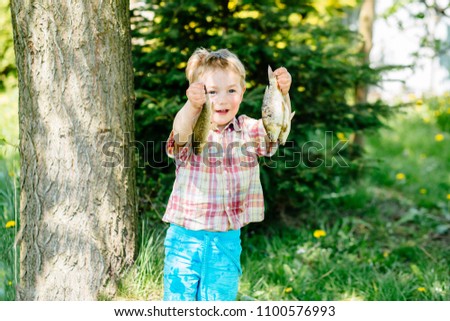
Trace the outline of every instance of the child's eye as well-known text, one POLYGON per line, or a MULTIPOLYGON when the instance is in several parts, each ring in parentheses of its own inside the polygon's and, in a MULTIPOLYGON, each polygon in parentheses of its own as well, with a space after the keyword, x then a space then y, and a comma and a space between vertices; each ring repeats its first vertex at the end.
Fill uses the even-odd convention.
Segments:
POLYGON ((209 96, 210 95, 212 95, 216 94, 216 91, 210 90, 212 91, 208 91, 209 96))
POLYGON ((229 93, 236 93, 236 90, 235 89, 231 89, 230 88, 229 93))

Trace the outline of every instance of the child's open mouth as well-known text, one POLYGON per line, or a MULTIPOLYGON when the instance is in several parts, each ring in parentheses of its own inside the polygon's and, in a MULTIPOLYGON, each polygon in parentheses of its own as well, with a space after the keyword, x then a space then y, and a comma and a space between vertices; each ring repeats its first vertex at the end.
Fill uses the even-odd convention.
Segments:
POLYGON ((228 113, 227 112, 230 110, 228 109, 224 109, 220 110, 216 110, 214 111, 220 115, 224 115, 228 113))

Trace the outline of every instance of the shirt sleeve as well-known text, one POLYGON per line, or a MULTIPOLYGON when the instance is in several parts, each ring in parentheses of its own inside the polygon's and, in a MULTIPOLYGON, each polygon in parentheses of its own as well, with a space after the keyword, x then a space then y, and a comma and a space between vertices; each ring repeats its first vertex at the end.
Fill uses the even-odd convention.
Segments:
POLYGON ((167 141, 166 148, 166 152, 169 158, 176 159, 177 163, 186 161, 189 158, 191 150, 191 143, 189 142, 182 146, 177 145, 175 141, 174 131, 172 130, 167 141))
POLYGON ((255 150, 258 156, 263 156, 268 157, 273 156, 276 152, 278 148, 278 143, 272 143, 268 140, 268 136, 263 123, 262 118, 257 120, 244 115, 240 117, 240 122, 247 132, 251 141, 255 144, 256 149, 255 150))

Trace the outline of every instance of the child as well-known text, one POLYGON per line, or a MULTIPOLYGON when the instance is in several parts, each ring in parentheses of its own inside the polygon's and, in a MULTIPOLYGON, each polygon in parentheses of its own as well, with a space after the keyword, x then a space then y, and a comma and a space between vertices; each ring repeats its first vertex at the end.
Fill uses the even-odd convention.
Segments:
MULTIPOLYGON (((175 117, 173 128, 167 143, 168 156, 177 159, 176 178, 163 220, 171 223, 165 239, 164 288, 164 300, 235 300, 238 292, 238 281, 241 274, 240 257, 241 252, 240 229, 248 223, 262 221, 264 216, 264 204, 257 156, 269 156, 274 154, 278 145, 266 142, 267 136, 262 120, 256 120, 244 115, 235 118, 245 91, 245 68, 236 55, 225 49, 211 52, 204 49, 197 49, 187 62, 186 73, 190 85, 186 92, 188 100, 175 117), (191 137, 196 120, 206 100, 206 94, 212 104, 211 127, 209 132, 208 141, 200 155, 196 155, 192 152, 191 137)), ((281 92, 289 99, 288 94, 291 83, 291 76, 285 68, 280 68, 274 71, 281 92)))

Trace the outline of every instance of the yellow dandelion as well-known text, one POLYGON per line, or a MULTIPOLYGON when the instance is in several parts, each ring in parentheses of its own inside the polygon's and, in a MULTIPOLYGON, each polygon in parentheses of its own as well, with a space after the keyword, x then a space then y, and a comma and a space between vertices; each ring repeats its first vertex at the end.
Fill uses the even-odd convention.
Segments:
POLYGON ((10 228, 15 227, 16 224, 15 221, 11 221, 13 220, 9 221, 8 221, 5 226, 6 228, 10 228))
POLYGON ((416 289, 420 292, 426 292, 426 288, 424 287, 420 287, 416 289))
POLYGON ((293 289, 292 287, 289 287, 285 288, 284 292, 286 293, 290 293, 294 290, 293 289))
POLYGON ((435 140, 438 142, 440 142, 444 140, 444 135, 440 133, 435 135, 435 140))
POLYGON ((405 174, 400 172, 401 173, 397 173, 396 176, 395 176, 397 180, 401 181, 406 179, 406 178, 405 174))
POLYGON ((327 235, 325 231, 323 230, 315 230, 313 234, 314 237, 317 238, 325 237, 327 235))
POLYGON ((341 132, 338 132, 336 135, 339 140, 343 141, 347 140, 345 134, 341 132))
POLYGON ((423 122, 426 123, 430 123, 430 117, 423 117, 423 122))
POLYGON ((385 250, 383 253, 383 257, 385 258, 389 257, 390 253, 390 251, 389 250, 385 250))
POLYGON ((8 281, 8 286, 12 286, 13 284, 13 282, 12 281, 8 281))
POLYGON ((423 188, 422 187, 419 191, 419 193, 423 195, 427 194, 427 189, 423 188))
POLYGON ((450 194, 447 194, 447 200, 450 200, 450 194))
POLYGON ((303 92, 307 89, 306 88, 302 86, 298 86, 300 87, 297 87, 297 91, 302 92, 303 92))

